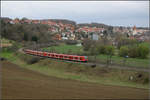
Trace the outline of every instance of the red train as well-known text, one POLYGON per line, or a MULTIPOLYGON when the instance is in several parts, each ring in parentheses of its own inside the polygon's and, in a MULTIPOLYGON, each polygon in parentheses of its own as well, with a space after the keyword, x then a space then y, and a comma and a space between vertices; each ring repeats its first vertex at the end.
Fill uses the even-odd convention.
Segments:
POLYGON ((27 54, 36 55, 37 56, 48 57, 58 59, 67 60, 76 61, 87 62, 88 60, 87 56, 80 56, 74 55, 60 54, 54 53, 44 52, 38 51, 27 49, 26 49, 23 51, 27 54))

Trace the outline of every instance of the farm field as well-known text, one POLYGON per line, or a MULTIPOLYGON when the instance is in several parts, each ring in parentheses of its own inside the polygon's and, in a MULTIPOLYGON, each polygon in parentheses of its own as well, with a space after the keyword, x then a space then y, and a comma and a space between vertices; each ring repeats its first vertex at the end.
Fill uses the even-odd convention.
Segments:
POLYGON ((2 61, 2 66, 3 64, 2 71, 2 99, 75 99, 79 98, 82 99, 148 99, 148 89, 142 89, 125 87, 117 86, 105 85, 93 83, 76 81, 74 80, 58 78, 42 74, 35 71, 29 70, 21 67, 15 64, 11 63, 7 61, 2 61))
MULTIPOLYGON (((125 66, 134 67, 149 68, 149 59, 144 59, 132 58, 128 58, 126 59, 122 57, 120 57, 116 55, 115 55, 113 56, 112 57, 112 62, 115 64, 122 66, 127 65, 125 66), (124 64, 125 59, 126 61, 124 64)), ((83 55, 82 53, 84 52, 85 54, 85 51, 83 51, 83 47, 82 46, 70 45, 64 44, 62 44, 58 46, 55 46, 44 48, 41 50, 52 52, 54 52, 66 54, 71 54, 69 53, 74 54, 78 54, 76 55, 80 54, 83 55)), ((102 54, 98 55, 96 57, 96 60, 94 56, 89 56, 89 61, 93 61, 99 63, 106 63, 107 61, 107 55, 102 54)), ((147 46, 150 44, 144 44, 147 46)))

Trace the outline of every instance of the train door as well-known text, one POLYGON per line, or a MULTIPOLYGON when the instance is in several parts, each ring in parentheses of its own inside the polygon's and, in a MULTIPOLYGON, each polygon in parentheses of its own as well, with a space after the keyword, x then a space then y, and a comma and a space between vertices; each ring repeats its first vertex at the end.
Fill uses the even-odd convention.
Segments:
POLYGON ((80 61, 84 61, 84 57, 80 57, 80 61))
POLYGON ((69 60, 73 60, 73 56, 69 56, 69 60))

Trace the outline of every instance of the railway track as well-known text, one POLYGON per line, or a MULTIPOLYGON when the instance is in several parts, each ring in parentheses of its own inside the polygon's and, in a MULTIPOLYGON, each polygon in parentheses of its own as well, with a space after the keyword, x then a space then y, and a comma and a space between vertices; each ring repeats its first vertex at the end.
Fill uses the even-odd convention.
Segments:
MULTIPOLYGON (((111 65, 107 66, 106 64, 95 63, 91 62, 79 62, 64 60, 51 58, 42 56, 32 55, 33 56, 37 56, 37 57, 49 59, 53 60, 57 61, 56 60, 60 62, 74 63, 78 64, 82 64, 93 67, 102 67, 113 68, 125 70, 141 71, 144 72, 150 72, 150 68, 145 68, 133 67, 123 66, 111 65)), ((23 50, 23 48, 22 48, 18 50, 20 53, 26 54, 23 50)))

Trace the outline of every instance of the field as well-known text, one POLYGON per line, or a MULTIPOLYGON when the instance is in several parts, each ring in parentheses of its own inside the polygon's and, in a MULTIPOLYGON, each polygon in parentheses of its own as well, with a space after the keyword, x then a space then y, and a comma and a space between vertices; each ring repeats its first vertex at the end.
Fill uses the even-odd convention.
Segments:
POLYGON ((73 80, 67 79, 58 78, 38 73, 38 72, 26 69, 11 63, 7 61, 2 61, 2 66, 3 64, 2 71, 2 99, 80 99, 129 99, 148 99, 148 90, 146 89, 142 89, 125 87, 106 85, 99 84, 86 82, 82 82, 73 80))
MULTIPOLYGON (((125 60, 125 58, 114 55, 113 57, 112 55, 112 63, 118 65, 123 66, 136 67, 140 67, 149 68, 149 59, 144 59, 130 58, 126 58, 125 60)), ((54 52, 68 54, 81 54, 86 51, 83 51, 83 47, 82 46, 70 45, 62 44, 58 46, 46 47, 48 48, 43 48, 44 51, 54 52)), ((100 54, 102 55, 97 55, 96 58, 96 60, 94 56, 89 56, 89 60, 95 62, 102 63, 106 64, 107 60, 107 55, 104 55, 100 54)), ((148 46, 150 44, 144 44, 148 46)))

